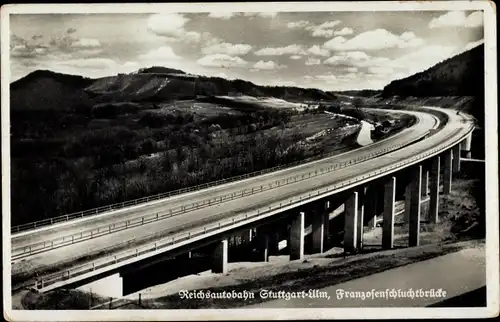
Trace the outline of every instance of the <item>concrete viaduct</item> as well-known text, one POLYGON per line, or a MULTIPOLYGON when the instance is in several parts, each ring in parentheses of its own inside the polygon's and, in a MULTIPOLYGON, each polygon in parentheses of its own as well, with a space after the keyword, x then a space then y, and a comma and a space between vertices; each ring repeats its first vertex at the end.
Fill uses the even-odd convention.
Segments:
POLYGON ((214 229, 213 233, 205 231, 199 235, 189 233, 186 239, 171 242, 162 248, 155 242, 147 251, 136 250, 134 254, 119 260, 106 259, 106 264, 93 263, 80 271, 70 270, 36 279, 32 289, 43 292, 59 288, 74 287, 108 296, 119 297, 123 295, 122 275, 163 261, 174 256, 183 256, 198 248, 213 245, 211 268, 213 273, 228 273, 229 239, 238 236, 242 242, 249 242, 253 239, 259 247, 262 262, 279 251, 279 243, 286 239, 290 260, 302 260, 306 252, 306 235, 310 235, 308 253, 322 253, 332 247, 329 229, 331 221, 343 212, 343 235, 341 243, 346 253, 355 253, 363 247, 363 232, 366 227, 373 228, 381 221, 383 235, 381 245, 384 250, 394 248, 394 227, 396 215, 400 215, 408 225, 408 247, 419 246, 420 225, 423 220, 432 224, 439 221, 439 198, 441 187, 443 195, 450 194, 452 187, 452 174, 460 171, 461 157, 470 157, 471 145, 471 133, 475 125, 468 119, 453 119, 455 113, 442 111, 448 119, 443 127, 432 135, 398 151, 406 150, 407 156, 400 160, 396 151, 393 162, 374 171, 369 175, 359 175, 358 180, 346 181, 342 189, 334 188, 310 193, 308 198, 301 198, 300 202, 287 205, 270 206, 267 214, 262 213, 254 219, 242 220, 237 224, 233 217, 233 224, 226 229, 214 229), (398 211, 396 196, 398 189, 404 190, 403 209, 398 211), (422 209, 425 204, 427 210, 424 216, 422 209), (431 137, 435 142, 431 145, 431 137))

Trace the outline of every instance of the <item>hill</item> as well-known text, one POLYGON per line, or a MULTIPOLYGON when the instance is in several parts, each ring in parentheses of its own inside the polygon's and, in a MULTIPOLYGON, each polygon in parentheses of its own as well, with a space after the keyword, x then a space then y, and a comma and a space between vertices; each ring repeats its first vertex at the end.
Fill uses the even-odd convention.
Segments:
POLYGON ((95 104, 122 102, 165 102, 183 99, 195 99, 199 96, 235 96, 244 95, 261 97, 265 96, 288 100, 331 100, 335 98, 334 94, 316 89, 308 89, 293 87, 278 87, 257 85, 251 82, 240 80, 227 80, 222 78, 191 75, 179 70, 162 67, 150 67, 131 73, 94 79, 57 73, 45 70, 36 71, 16 81, 11 84, 11 110, 15 111, 52 110, 73 112, 78 109, 91 109, 95 104))
POLYGON ((393 96, 411 97, 430 97, 471 96, 475 97, 475 104, 470 106, 468 112, 477 118, 481 124, 484 117, 484 73, 485 69, 484 60, 484 45, 480 45, 470 50, 445 60, 423 71, 403 79, 393 81, 384 87, 381 97, 386 98, 393 96))
POLYGON ((75 110, 81 105, 86 106, 91 105, 93 101, 91 97, 84 89, 91 84, 95 80, 79 76, 57 73, 47 70, 38 70, 10 84, 10 96, 11 110, 35 111, 46 110, 50 110, 61 111, 70 109, 75 110))

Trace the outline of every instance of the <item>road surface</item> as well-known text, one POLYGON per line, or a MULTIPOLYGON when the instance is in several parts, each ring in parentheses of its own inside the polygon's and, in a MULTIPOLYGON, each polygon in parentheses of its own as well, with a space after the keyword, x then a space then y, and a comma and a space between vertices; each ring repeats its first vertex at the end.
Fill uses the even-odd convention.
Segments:
MULTIPOLYGON (((222 212, 228 218, 240 214, 254 212, 258 208, 276 204, 320 187, 331 186, 344 181, 353 179, 385 166, 408 158, 419 152, 426 151, 450 137, 456 130, 463 118, 450 113, 450 120, 445 128, 432 137, 412 146, 377 158, 322 175, 241 198, 192 211, 156 222, 136 227, 30 256, 12 263, 12 273, 37 270, 45 266, 72 260, 79 256, 104 249, 130 239, 162 231, 172 233, 181 229, 185 225, 200 227, 219 218, 213 218, 222 212)), ((207 189, 173 197, 168 199, 139 206, 133 209, 125 209, 102 215, 21 233, 12 236, 12 244, 13 248, 81 232, 87 229, 108 225, 131 218, 136 218, 157 212, 167 212, 170 208, 202 201, 214 197, 268 184, 294 176, 298 176, 362 156, 366 156, 392 145, 408 142, 417 136, 427 133, 435 124, 435 118, 426 113, 404 111, 417 115, 420 121, 416 126, 406 129, 389 139, 337 156, 310 163, 305 165, 207 189)))
POLYGON ((246 306, 242 308, 309 308, 372 307, 423 307, 435 304, 479 289, 486 285, 486 260, 484 247, 479 247, 468 249, 412 264, 392 269, 336 285, 317 290, 325 293, 331 298, 293 298, 289 300, 282 299, 272 300, 253 305, 246 306), (362 299, 361 292, 370 292, 372 289, 376 291, 395 290, 434 290, 434 296, 413 298, 408 297, 390 298, 379 297, 375 298, 368 298, 362 299), (436 296, 439 289, 447 293, 444 297, 436 296), (350 294, 355 298, 346 298, 350 294))

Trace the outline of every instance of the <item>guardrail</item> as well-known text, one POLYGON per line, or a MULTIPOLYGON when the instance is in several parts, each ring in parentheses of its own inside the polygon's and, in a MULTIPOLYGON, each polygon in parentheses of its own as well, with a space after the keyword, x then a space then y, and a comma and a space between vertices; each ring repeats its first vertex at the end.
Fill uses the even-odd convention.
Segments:
MULTIPOLYGON (((358 183, 374 177, 379 176, 394 169, 398 169, 403 166, 411 164, 439 153, 451 147, 459 142, 473 130, 474 126, 471 126, 464 135, 459 138, 453 139, 446 143, 404 161, 400 161, 351 180, 346 180, 338 184, 329 187, 323 188, 283 201, 259 209, 251 215, 247 214, 236 216, 228 220, 220 221, 211 225, 206 225, 196 231, 181 233, 129 250, 66 270, 37 280, 34 287, 39 290, 59 282, 81 275, 129 260, 150 253, 160 250, 165 251, 164 249, 169 247, 174 248, 176 244, 205 235, 215 232, 224 228, 231 227, 238 223, 241 223, 250 219, 257 220, 257 217, 267 217, 271 212, 299 204, 310 198, 314 197, 358 183)), ((161 234, 165 232, 160 232, 142 238, 146 239, 162 238, 161 234)), ((449 136, 453 137, 462 130, 453 131, 449 136)))
POLYGON ((330 152, 313 157, 270 168, 228 178, 210 182, 194 186, 154 195, 105 206, 95 208, 79 212, 72 213, 56 217, 41 220, 11 227, 11 234, 67 221, 95 215, 113 210, 123 209, 123 208, 162 199, 167 198, 189 192, 197 191, 216 186, 266 174, 272 172, 287 169, 321 159, 331 157, 338 154, 334 152, 330 152))
POLYGON ((363 162, 367 160, 390 152, 399 149, 409 143, 397 145, 344 162, 336 164, 300 175, 293 176, 263 185, 242 190, 228 194, 218 196, 195 203, 191 203, 172 208, 165 212, 142 216, 142 217, 105 225, 92 229, 54 239, 23 246, 11 249, 11 260, 16 260, 39 253, 85 241, 91 239, 129 229, 176 216, 215 205, 220 204, 280 187, 305 180, 363 162))
POLYGON ((79 212, 72 213, 52 218, 45 219, 29 223, 19 225, 11 227, 11 233, 15 233, 71 220, 95 215, 109 211, 121 209, 127 207, 175 196, 189 192, 197 191, 216 186, 266 174, 272 172, 281 170, 304 164, 320 159, 335 156, 335 151, 317 156, 293 162, 283 165, 256 171, 250 173, 214 181, 190 187, 183 188, 168 192, 140 198, 106 206, 99 207, 79 212))

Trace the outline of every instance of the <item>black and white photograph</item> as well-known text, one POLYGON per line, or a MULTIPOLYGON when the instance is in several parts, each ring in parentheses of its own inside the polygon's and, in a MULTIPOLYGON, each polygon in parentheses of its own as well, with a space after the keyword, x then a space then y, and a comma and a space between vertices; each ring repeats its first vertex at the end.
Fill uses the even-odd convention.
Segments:
POLYGON ((490 1, 382 1, 378 2, 326 2, 98 4, 9 4, 1 7, 3 289, 4 319, 12 321, 212 320, 373 318, 496 317, 499 313, 499 279, 496 6, 490 1))

